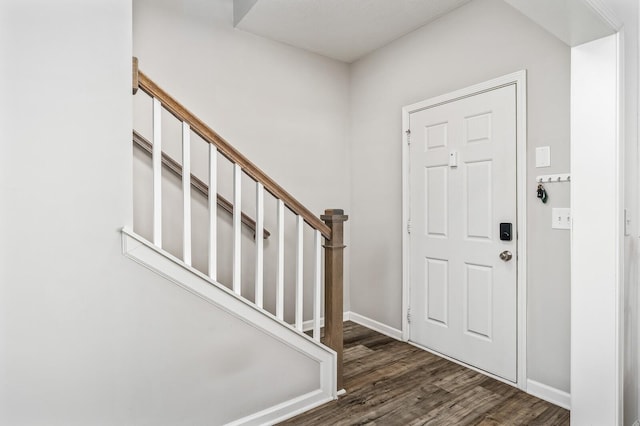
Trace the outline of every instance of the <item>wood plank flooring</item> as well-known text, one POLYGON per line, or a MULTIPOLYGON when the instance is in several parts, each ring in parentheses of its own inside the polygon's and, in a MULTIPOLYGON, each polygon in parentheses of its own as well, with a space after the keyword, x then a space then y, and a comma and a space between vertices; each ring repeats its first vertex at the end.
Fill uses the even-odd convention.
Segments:
POLYGON ((569 411, 527 394, 515 388, 405 343, 397 341, 354 323, 349 321, 345 325, 344 381, 347 394, 334 401, 281 423, 281 425, 446 425, 464 426, 469 425, 487 426, 508 425, 569 425, 569 411))

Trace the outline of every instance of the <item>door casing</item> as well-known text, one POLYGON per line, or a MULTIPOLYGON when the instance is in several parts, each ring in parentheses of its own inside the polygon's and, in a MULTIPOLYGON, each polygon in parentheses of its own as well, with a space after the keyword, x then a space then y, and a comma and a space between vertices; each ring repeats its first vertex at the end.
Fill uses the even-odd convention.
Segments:
MULTIPOLYGON (((423 101, 402 107, 402 188, 403 202, 402 225, 403 268, 402 291, 402 339, 408 343, 409 335, 408 311, 410 303, 410 285, 409 281, 410 261, 410 244, 408 230, 410 206, 409 175, 409 137, 408 133, 410 114, 422 110, 468 97, 508 85, 516 84, 516 171, 517 247, 517 361, 517 387, 526 390, 526 296, 527 292, 526 273, 526 224, 527 165, 526 94, 526 70, 521 70, 510 74, 423 101)), ((513 385, 511 382, 464 364, 466 366, 503 382, 513 385)))

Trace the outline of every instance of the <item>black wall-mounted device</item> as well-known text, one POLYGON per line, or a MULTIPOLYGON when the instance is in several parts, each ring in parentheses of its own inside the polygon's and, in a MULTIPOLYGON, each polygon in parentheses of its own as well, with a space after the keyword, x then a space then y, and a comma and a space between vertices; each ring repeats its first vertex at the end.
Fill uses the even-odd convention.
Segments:
POLYGON ((512 223, 500 223, 500 240, 505 241, 511 241, 512 239, 512 223))

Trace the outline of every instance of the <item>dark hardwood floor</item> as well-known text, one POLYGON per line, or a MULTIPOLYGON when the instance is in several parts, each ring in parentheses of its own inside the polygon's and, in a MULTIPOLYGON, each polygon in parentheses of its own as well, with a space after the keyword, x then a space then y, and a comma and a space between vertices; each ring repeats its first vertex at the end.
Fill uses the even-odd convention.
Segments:
POLYGON ((527 394, 515 388, 405 343, 400 342, 348 321, 345 325, 345 387, 347 394, 334 401, 300 415, 280 424, 285 425, 477 425, 485 426, 506 425, 569 425, 569 411, 527 394))

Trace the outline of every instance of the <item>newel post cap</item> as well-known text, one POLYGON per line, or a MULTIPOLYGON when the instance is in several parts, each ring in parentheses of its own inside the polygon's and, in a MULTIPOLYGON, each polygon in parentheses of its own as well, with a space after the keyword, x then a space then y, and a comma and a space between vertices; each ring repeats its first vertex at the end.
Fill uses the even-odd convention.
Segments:
POLYGON ((348 215, 345 215, 343 209, 326 209, 325 214, 320 216, 324 222, 344 222, 348 220, 348 215))

